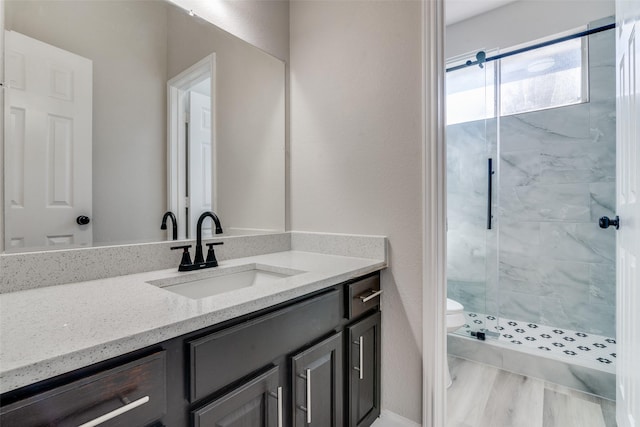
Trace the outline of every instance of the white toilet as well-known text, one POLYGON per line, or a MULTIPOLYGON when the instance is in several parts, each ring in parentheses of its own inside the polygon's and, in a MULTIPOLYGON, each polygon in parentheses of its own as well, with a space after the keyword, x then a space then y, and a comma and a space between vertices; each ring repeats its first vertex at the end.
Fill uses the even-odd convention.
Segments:
MULTIPOLYGON (((447 333, 451 333, 462 327, 466 322, 463 310, 464 310, 463 305, 456 301, 451 299, 447 298, 446 319, 446 325, 447 333)), ((447 388, 451 386, 452 382, 448 364, 448 360, 446 365, 447 373, 447 379, 446 377, 447 388)))

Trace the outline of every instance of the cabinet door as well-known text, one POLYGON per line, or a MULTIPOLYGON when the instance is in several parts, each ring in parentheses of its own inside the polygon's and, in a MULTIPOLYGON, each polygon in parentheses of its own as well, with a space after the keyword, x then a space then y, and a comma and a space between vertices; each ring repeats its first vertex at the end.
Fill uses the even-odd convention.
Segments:
POLYGON ((198 427, 282 427, 282 388, 279 383, 279 370, 277 366, 264 373, 242 384, 231 391, 192 413, 193 426, 198 427))
POLYGON ((342 354, 343 350, 342 339, 343 335, 341 332, 292 357, 292 371, 293 423, 294 427, 310 426, 325 427, 343 427, 343 361, 342 354))
POLYGON ((380 360, 381 348, 380 344, 381 340, 381 313, 377 312, 347 328, 349 336, 349 348, 348 352, 349 368, 348 390, 349 398, 349 427, 369 427, 380 414, 380 385, 381 367, 380 360))

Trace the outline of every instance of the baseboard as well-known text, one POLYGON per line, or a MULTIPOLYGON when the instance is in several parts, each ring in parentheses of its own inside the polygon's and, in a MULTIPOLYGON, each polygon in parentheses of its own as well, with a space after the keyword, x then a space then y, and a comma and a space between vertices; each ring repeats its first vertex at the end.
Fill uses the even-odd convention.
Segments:
POLYGON ((384 409, 381 411, 380 420, 383 422, 382 425, 385 426, 389 423, 389 427, 422 427, 421 425, 411 420, 401 416, 393 412, 384 409))

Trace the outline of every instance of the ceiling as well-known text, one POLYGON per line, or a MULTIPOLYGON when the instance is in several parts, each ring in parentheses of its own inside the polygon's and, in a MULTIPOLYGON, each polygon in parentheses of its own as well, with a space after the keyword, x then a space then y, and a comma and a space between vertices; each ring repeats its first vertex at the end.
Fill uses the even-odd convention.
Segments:
POLYGON ((445 0, 446 16, 446 24, 450 25, 489 11, 513 2, 518 0, 445 0))

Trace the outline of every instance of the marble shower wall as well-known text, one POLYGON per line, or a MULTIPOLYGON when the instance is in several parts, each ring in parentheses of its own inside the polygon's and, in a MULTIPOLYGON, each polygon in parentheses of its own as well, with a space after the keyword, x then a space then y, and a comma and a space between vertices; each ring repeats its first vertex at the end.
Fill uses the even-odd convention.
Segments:
MULTIPOLYGON (((449 220, 448 244, 449 248, 449 296, 459 300, 468 309, 536 323, 615 337, 615 231, 599 229, 596 221, 601 215, 615 216, 615 51, 614 30, 589 36, 589 79, 590 101, 582 104, 502 117, 499 122, 500 153, 497 178, 493 183, 499 190, 493 201, 497 215, 493 230, 486 230, 486 157, 495 157, 495 127, 489 121, 463 123, 447 127, 449 220)), ((591 24, 598 27, 611 20, 591 24)))

